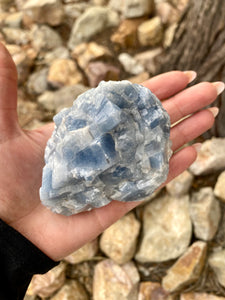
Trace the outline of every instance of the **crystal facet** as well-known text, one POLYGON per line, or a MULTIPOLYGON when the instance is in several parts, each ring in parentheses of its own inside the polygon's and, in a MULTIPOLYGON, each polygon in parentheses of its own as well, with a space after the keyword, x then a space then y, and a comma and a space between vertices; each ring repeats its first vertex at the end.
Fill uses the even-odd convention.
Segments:
POLYGON ((45 160, 46 164, 43 170, 42 186, 40 192, 42 203, 53 211, 60 214, 69 215, 94 208, 104 206, 113 200, 126 201, 136 201, 144 198, 151 194, 167 179, 169 160, 171 154, 169 137, 170 133, 170 118, 155 95, 149 89, 137 84, 132 84, 128 81, 114 82, 106 82, 102 81, 97 88, 89 90, 78 97, 71 108, 64 109, 54 117, 55 129, 47 144, 45 152, 45 160))

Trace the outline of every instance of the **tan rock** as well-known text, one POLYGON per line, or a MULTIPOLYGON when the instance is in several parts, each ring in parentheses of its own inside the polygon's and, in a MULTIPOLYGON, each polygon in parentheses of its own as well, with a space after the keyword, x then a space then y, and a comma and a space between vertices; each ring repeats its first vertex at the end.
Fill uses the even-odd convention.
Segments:
POLYGON ((51 300, 73 300, 71 299, 78 300, 87 300, 89 299, 87 294, 84 288, 79 282, 74 280, 70 280, 64 285, 56 295, 51 298, 51 300))
POLYGON ((167 275, 163 278, 162 282, 162 286, 165 290, 169 292, 173 292, 177 291, 190 284, 198 280, 201 274, 205 261, 207 248, 207 244, 201 241, 197 241, 189 247, 189 248, 175 263, 167 272, 167 275))
POLYGON ((120 266, 111 260, 107 259, 97 264, 95 268, 93 288, 93 299, 96 300, 137 300, 138 295, 138 291, 139 275, 135 265, 131 262, 120 266))
POLYGON ((178 196, 178 197, 182 195, 188 194, 190 188, 192 184, 194 177, 191 173, 186 170, 166 185, 166 189, 169 194, 173 196, 178 196))
POLYGON ((194 175, 198 175, 209 174, 216 172, 214 171, 224 170, 225 168, 225 138, 214 138, 214 137, 210 140, 208 140, 203 143, 201 148, 198 154, 198 156, 195 162, 191 165, 190 170, 194 175))
POLYGON ((61 24, 64 15, 63 6, 61 0, 30 0, 26 1, 23 7, 23 8, 28 16, 34 21, 40 23, 46 23, 52 26, 55 26, 61 24))
POLYGON ((91 242, 88 243, 73 253, 63 259, 70 264, 75 264, 80 263, 84 261, 88 261, 89 260, 95 256, 98 250, 98 240, 96 239, 91 242))
POLYGON ((140 245, 140 247, 135 257, 138 262, 161 262, 176 258, 185 252, 190 242, 192 231, 192 227, 189 212, 189 197, 185 196, 177 198, 166 195, 162 197, 154 199, 154 200, 145 206, 143 218, 143 236, 140 245))
POLYGON ((23 18, 23 13, 21 12, 16 12, 11 14, 10 14, 6 17, 4 21, 4 25, 8 27, 18 28, 21 27, 23 18))
POLYGON ((135 217, 133 213, 130 213, 125 216, 112 225, 107 229, 105 231, 102 235, 100 241, 100 247, 103 252, 117 263, 122 264, 126 263, 133 258, 136 249, 137 241, 140 229, 140 223, 135 217))
POLYGON ((89 81, 89 85, 92 87, 96 87, 102 80, 107 81, 112 80, 116 81, 119 80, 120 70, 120 69, 113 65, 108 63, 101 62, 95 61, 97 62, 93 62, 89 63, 89 64, 85 71, 87 77, 89 81))
POLYGON ((48 77, 48 81, 52 86, 57 87, 67 86, 74 85, 80 83, 82 83, 83 79, 82 75, 78 69, 75 62, 73 60, 69 59, 56 59, 52 64, 49 70, 48 77))
POLYGON ((215 198, 211 187, 206 187, 199 190, 199 192, 193 194, 190 204, 190 214, 194 227, 195 236, 200 239, 207 241, 212 239, 216 234, 221 217, 221 211, 219 202, 215 198))
POLYGON ((163 289, 159 283, 148 281, 150 282, 141 282, 140 285, 139 289, 138 300, 175 300, 175 297, 171 295, 170 295, 163 289))
POLYGON ((142 23, 138 28, 138 37, 139 41, 142 46, 156 46, 162 42, 163 36, 163 28, 160 17, 155 17, 151 19, 142 23))
POLYGON ((225 249, 220 250, 216 251, 210 255, 208 261, 210 266, 214 271, 217 277, 220 284, 225 287, 225 249))
POLYGON ((215 184, 214 194, 218 197, 224 202, 225 202, 225 171, 221 173, 218 178, 217 181, 216 186, 215 184))
POLYGON ((225 300, 225 298, 224 297, 220 297, 215 295, 204 293, 184 293, 186 294, 181 294, 180 299, 181 300, 225 300))
POLYGON ((62 287, 65 281, 65 269, 66 267, 64 263, 60 263, 60 264, 45 274, 43 275, 34 275, 28 288, 27 293, 29 295, 37 295, 41 297, 48 297, 52 295, 55 292, 62 287))
POLYGON ((137 18, 135 19, 127 19, 123 20, 115 33, 111 36, 111 40, 112 42, 120 45, 120 47, 124 48, 137 47, 138 41, 137 36, 137 32, 138 26, 146 20, 145 18, 137 18))
POLYGON ((173 23, 175 24, 170 25, 165 31, 163 43, 163 47, 165 48, 169 48, 172 44, 175 34, 178 24, 177 23, 173 23))
POLYGON ((127 80, 131 81, 129 82, 140 84, 149 79, 149 75, 148 72, 142 72, 144 73, 140 73, 139 75, 128 78, 127 80))
POLYGON ((89 42, 91 43, 83 43, 74 48, 74 49, 71 55, 72 55, 73 58, 77 60, 79 66, 83 69, 85 69, 91 61, 95 59, 99 59, 105 57, 112 57, 112 54, 109 49, 98 44, 94 42, 89 42))

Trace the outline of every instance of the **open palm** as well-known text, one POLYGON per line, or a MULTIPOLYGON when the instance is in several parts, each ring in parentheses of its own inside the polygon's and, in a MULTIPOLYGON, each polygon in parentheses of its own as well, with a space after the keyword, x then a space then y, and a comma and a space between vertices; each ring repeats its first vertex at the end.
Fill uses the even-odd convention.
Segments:
MULTIPOLYGON (((44 151, 46 144, 53 130, 53 124, 47 125, 37 130, 31 131, 23 131, 18 124, 16 108, 17 104, 17 89, 16 68, 10 56, 4 46, 0 44, 0 218, 21 233, 52 259, 59 260, 94 238, 109 226, 138 204, 137 202, 122 203, 114 200, 107 206, 87 212, 68 217, 55 214, 40 204, 39 191, 41 184, 42 169, 44 165, 44 151)), ((171 132, 172 148, 175 153, 170 160, 170 170, 167 182, 185 170, 196 158, 196 150, 193 146, 177 151, 181 146, 195 138, 211 127, 214 121, 213 110, 200 110, 214 101, 218 93, 223 87, 223 83, 201 83, 190 88, 185 89, 190 79, 191 73, 174 71, 157 76, 143 83, 147 87, 163 101, 163 105, 170 115, 171 123, 175 123, 188 115, 192 115, 172 128, 171 132)))

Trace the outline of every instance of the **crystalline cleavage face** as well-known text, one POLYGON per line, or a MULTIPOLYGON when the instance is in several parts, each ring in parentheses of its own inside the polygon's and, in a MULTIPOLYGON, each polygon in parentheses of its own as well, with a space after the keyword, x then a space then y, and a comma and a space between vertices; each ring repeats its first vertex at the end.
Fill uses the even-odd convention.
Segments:
POLYGON ((43 170, 42 186, 40 190, 40 195, 42 203, 53 211, 60 214, 69 215, 94 208, 104 206, 113 200, 126 201, 135 201, 143 199, 154 192, 167 178, 171 150, 169 138, 170 132, 170 118, 155 95, 149 89, 137 84, 132 84, 127 81, 111 82, 101 82, 99 86, 84 93, 75 100, 72 107, 63 110, 54 117, 55 129, 46 146, 45 157, 46 164, 43 170))

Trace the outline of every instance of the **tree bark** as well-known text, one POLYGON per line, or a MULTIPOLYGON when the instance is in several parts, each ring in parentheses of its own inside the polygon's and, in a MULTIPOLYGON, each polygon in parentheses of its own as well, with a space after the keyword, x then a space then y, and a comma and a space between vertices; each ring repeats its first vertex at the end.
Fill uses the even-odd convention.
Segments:
MULTIPOLYGON (((225 0, 190 0, 189 4, 185 12, 178 25, 171 47, 166 51, 164 56, 160 61, 157 73, 161 73, 167 71, 176 69, 179 70, 195 70, 198 74, 198 81, 225 81, 225 0)), ((218 98, 214 104, 220 108, 220 113, 212 130, 210 135, 225 137, 225 92, 224 94, 218 98)))

